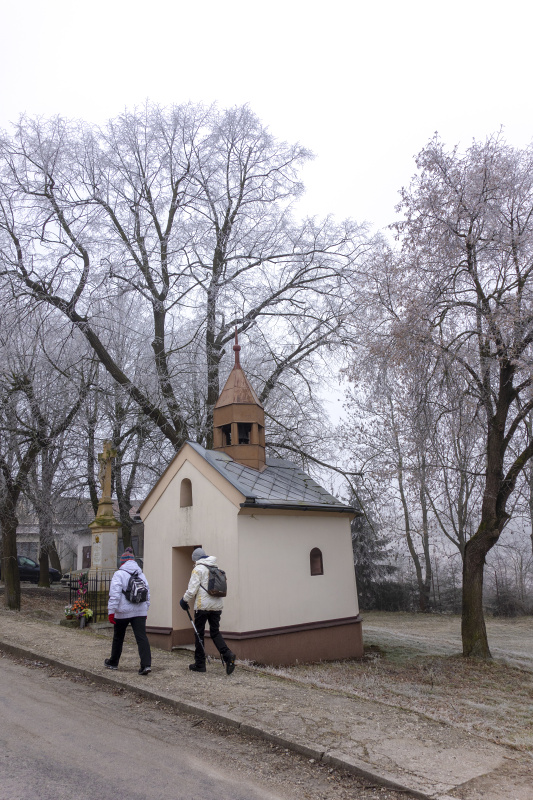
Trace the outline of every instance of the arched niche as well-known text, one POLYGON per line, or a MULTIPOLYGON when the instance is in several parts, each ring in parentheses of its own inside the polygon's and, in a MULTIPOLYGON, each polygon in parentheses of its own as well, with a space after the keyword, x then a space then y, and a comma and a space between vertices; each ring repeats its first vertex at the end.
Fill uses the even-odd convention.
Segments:
POLYGON ((181 481, 180 492, 180 507, 189 507, 193 505, 192 492, 192 485, 190 479, 185 478, 181 481))
POLYGON ((310 570, 311 576, 320 575, 324 575, 323 564, 323 560, 322 553, 320 549, 315 547, 310 552, 310 570))

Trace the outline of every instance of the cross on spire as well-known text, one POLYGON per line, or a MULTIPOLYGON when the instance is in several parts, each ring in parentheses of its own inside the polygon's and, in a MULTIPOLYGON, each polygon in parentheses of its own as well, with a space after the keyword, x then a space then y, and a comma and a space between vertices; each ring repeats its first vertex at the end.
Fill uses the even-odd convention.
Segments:
POLYGON ((235 343, 233 347, 233 348, 235 355, 235 362, 234 367, 240 369, 241 367, 240 362, 240 358, 239 354, 241 349, 240 345, 238 343, 238 336, 237 327, 235 327, 235 343))

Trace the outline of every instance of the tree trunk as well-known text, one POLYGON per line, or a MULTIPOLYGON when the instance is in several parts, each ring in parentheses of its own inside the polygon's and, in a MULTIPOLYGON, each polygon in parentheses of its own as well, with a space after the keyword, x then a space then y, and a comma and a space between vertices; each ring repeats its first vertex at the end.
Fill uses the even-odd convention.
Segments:
POLYGON ((57 569, 61 574, 62 570, 61 562, 57 550, 55 542, 54 543, 53 539, 48 549, 48 554, 52 568, 57 569))
POLYGON ((42 542, 39 553, 39 562, 40 572, 38 584, 41 587, 50 588, 49 565, 49 559, 47 545, 43 545, 42 542))
MULTIPOLYGON (((130 515, 131 505, 131 488, 134 482, 135 464, 135 458, 133 459, 134 463, 131 468, 132 472, 125 488, 122 479, 122 452, 118 447, 113 470, 116 494, 119 510, 119 514, 121 525, 121 535, 124 549, 132 546, 131 541, 131 531, 133 522, 130 515)), ((118 441, 120 436, 120 426, 118 422, 114 428, 114 441, 118 441)), ((137 458, 141 449, 138 448, 136 456, 137 458)))
POLYGON ((18 525, 18 520, 11 500, 8 496, 0 506, 0 518, 2 530, 2 545, 3 549, 2 564, 2 577, 4 584, 5 606, 10 609, 19 611, 21 603, 20 580, 17 556, 16 534, 18 525))
POLYGON ((165 328, 166 312, 162 301, 158 299, 153 301, 154 336, 152 347, 154 354, 159 386, 171 419, 176 434, 172 443, 177 451, 188 439, 187 425, 184 418, 173 387, 170 375, 165 340, 165 328))
MULTIPOLYGON (((128 547, 132 547, 132 539, 131 532, 133 523, 130 516, 129 511, 127 514, 123 513, 121 508, 120 512, 121 526, 121 535, 123 543, 124 549, 128 547)), ((134 555, 138 555, 137 553, 134 555)))
POLYGON ((463 565, 462 620, 461 629, 463 648, 463 657, 477 657, 487 659, 492 657, 489 648, 483 609, 483 583, 485 559, 484 549, 476 539, 480 531, 466 544, 463 565))
POLYGON ((97 516, 98 506, 98 494, 96 480, 95 476, 98 472, 97 463, 95 455, 96 450, 95 435, 98 419, 96 401, 93 412, 89 413, 87 422, 88 426, 87 455, 87 478, 91 503, 94 515, 97 516))
POLYGON ((221 349, 215 345, 208 342, 208 353, 207 374, 208 378, 206 412, 206 449, 213 449, 213 412, 220 393, 219 376, 219 372, 221 356, 221 349))
POLYGON ((496 544, 508 516, 505 510, 505 496, 502 491, 503 481, 503 445, 506 413, 510 403, 500 402, 496 415, 490 420, 487 441, 487 466, 480 525, 474 536, 466 543, 463 570, 462 638, 463 644, 463 655, 467 657, 491 658, 483 612, 483 576, 486 557, 491 548, 496 544))
POLYGON ((430 607, 432 572, 429 544, 429 525, 427 501, 426 472, 426 461, 423 454, 420 460, 420 487, 419 494, 422 513, 422 539, 425 567, 425 574, 423 582, 420 588, 419 603, 420 611, 424 613, 429 613, 430 607))
POLYGON ((213 449, 213 410, 220 394, 219 371, 223 352, 216 335, 216 318, 217 286, 215 280, 208 291, 207 302, 206 336, 207 386, 206 411, 206 449, 213 449))
MULTIPOLYGON (((418 603, 420 612, 425 612, 429 610, 429 601, 430 585, 424 578, 421 562, 415 547, 411 530, 410 517, 409 509, 405 492, 404 485, 403 458, 401 450, 399 436, 396 427, 393 427, 393 434, 396 447, 397 463, 397 478, 404 518, 404 531, 410 555, 415 569, 418 592, 418 603)), ((389 400, 393 420, 394 418, 394 412, 392 406, 389 400)))
POLYGON ((514 396, 513 391, 513 380, 514 368, 511 363, 505 362, 500 365, 499 393, 494 415, 488 419, 486 472, 480 524, 476 533, 465 545, 465 556, 463 564, 463 591, 462 624, 463 655, 467 657, 491 658, 483 612, 483 573, 487 554, 496 543, 507 520, 506 501, 514 486, 516 475, 528 461, 527 448, 519 459, 521 466, 513 477, 507 476, 504 481, 505 432, 509 409, 514 396))
POLYGON ((41 471, 41 486, 40 493, 37 489, 36 508, 39 521, 40 547, 39 558, 40 573, 38 586, 50 588, 49 565, 49 549, 53 539, 52 491, 54 471, 51 453, 49 447, 43 447, 40 453, 41 471))
MULTIPOLYGON (((531 540, 532 554, 533 552, 533 464, 530 462, 526 473, 527 477, 527 484, 529 492, 528 499, 529 518, 530 524, 531 534, 530 536, 531 540)), ((533 412, 530 412, 527 418, 526 423, 529 439, 533 440, 533 412)))
POLYGON ((0 454, 1 470, 3 477, 2 501, 0 503, 0 523, 2 530, 3 557, 2 562, 2 575, 5 585, 5 605, 12 610, 20 610, 21 597, 20 588, 20 578, 17 557, 17 547, 16 536, 18 524, 16 510, 21 488, 34 464, 41 446, 37 438, 34 438, 20 463, 16 479, 12 478, 8 464, 0 454))

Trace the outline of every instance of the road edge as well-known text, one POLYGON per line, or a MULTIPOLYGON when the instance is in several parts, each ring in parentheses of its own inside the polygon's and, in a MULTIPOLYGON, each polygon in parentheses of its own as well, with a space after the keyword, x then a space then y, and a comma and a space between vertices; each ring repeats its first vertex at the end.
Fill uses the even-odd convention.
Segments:
POLYGON ((119 677, 103 675, 67 662, 58 660, 10 643, 0 639, 0 651, 16 657, 29 659, 61 669, 72 674, 80 675, 89 679, 94 683, 113 688, 118 687, 155 702, 162 702, 185 714, 201 717, 218 724, 222 724, 237 730, 241 733, 273 743, 305 757, 314 759, 318 762, 342 769, 357 777, 372 781, 379 785, 402 792, 406 792, 420 800, 446 800, 446 795, 423 791, 400 782, 394 776, 373 770, 371 765, 354 758, 350 758, 336 751, 319 750, 302 744, 282 735, 276 734, 258 726, 249 724, 227 713, 219 713, 198 704, 187 702, 159 692, 155 692, 126 682, 119 677))

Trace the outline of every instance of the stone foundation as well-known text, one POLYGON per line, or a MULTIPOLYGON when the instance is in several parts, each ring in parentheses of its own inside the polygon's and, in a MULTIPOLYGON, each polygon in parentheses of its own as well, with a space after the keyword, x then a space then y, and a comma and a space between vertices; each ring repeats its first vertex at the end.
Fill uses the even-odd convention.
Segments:
MULTIPOLYGON (((362 619, 358 616, 347 619, 332 620, 272 629, 239 633, 222 630, 222 634, 228 646, 236 653, 238 658, 272 666, 288 666, 301 663, 359 658, 363 657, 362 619)), ((177 630, 147 626, 147 632, 151 645, 166 650, 181 646, 194 644, 195 636, 192 628, 177 630)), ((207 628, 205 643, 208 654, 219 655, 210 639, 207 628)))

